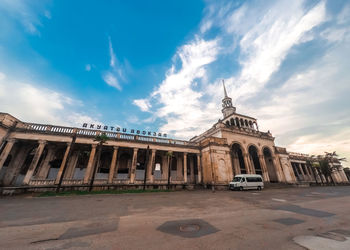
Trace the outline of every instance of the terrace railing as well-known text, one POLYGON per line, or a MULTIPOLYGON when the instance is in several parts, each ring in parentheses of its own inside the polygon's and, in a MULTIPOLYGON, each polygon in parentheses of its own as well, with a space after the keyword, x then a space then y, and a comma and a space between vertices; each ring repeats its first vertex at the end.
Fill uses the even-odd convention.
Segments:
POLYGON ((99 130, 94 130, 82 128, 67 127, 61 126, 50 125, 31 123, 18 123, 15 129, 21 130, 32 131, 36 131, 42 133, 53 133, 58 134, 71 135, 75 133, 79 136, 84 137, 94 137, 104 132, 108 138, 115 139, 134 141, 150 142, 157 143, 177 145, 190 146, 198 146, 198 143, 188 141, 157 137, 136 135, 132 134, 127 134, 115 132, 99 130))

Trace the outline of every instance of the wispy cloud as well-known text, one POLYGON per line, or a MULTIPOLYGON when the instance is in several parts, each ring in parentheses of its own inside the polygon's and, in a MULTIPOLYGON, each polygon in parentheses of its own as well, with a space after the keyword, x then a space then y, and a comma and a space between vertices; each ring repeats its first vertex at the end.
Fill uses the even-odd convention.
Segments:
POLYGON ((211 110, 210 104, 206 105, 206 108, 201 107, 201 103, 200 99, 203 95, 200 91, 195 89, 198 83, 197 81, 205 77, 206 73, 205 67, 214 61, 220 49, 218 45, 218 39, 206 41, 197 37, 195 40, 179 48, 173 60, 174 64, 168 71, 164 80, 159 86, 148 98, 144 99, 134 100, 134 104, 138 105, 142 111, 149 111, 151 107, 151 103, 155 103, 156 110, 153 110, 157 117, 167 120, 165 125, 160 128, 163 131, 173 134, 178 137, 188 137, 199 131, 200 124, 207 124, 212 118, 207 116, 209 110, 211 110), (175 68, 178 64, 182 65, 179 69, 175 68), (196 124, 196 127, 190 126, 196 124))
POLYGON ((39 28, 42 27, 42 18, 51 19, 51 14, 46 8, 47 2, 42 1, 38 5, 38 3, 34 5, 28 1, 18 0, 2 0, 0 3, 0 10, 4 11, 6 14, 14 20, 18 21, 25 29, 28 32, 35 35, 39 35, 40 33, 39 28))
POLYGON ((26 81, 24 82, 15 80, 7 77, 4 73, 0 72, 0 106, 2 112, 7 112, 21 120, 26 122, 30 122, 61 125, 72 126, 81 126, 83 122, 98 123, 98 121, 83 113, 78 111, 76 108, 82 106, 82 103, 78 100, 67 97, 67 94, 47 89, 37 86, 32 83, 26 81))
POLYGON ((108 38, 109 55, 110 57, 110 64, 109 62, 110 69, 103 73, 102 77, 105 82, 109 85, 121 91, 122 89, 121 83, 126 81, 126 75, 125 77, 126 71, 126 66, 119 62, 119 61, 115 53, 110 35, 108 38))
MULTIPOLYGON (((277 138, 277 142, 294 150, 298 148, 309 153, 322 152, 326 146, 331 150, 338 150, 350 158, 350 149, 346 147, 350 142, 345 139, 337 142, 341 133, 348 133, 344 128, 349 127, 348 120, 340 118, 349 114, 344 111, 344 99, 339 101, 339 96, 343 96, 344 91, 350 92, 347 82, 350 77, 345 69, 347 55, 343 51, 349 51, 349 41, 350 13, 342 11, 334 16, 327 11, 325 1, 310 3, 303 1, 286 1, 270 2, 248 1, 240 5, 230 2, 209 2, 206 13, 196 38, 180 48, 175 56, 180 62, 175 61, 158 87, 149 97, 133 101, 144 111, 153 111, 164 123, 161 129, 181 138, 188 138, 209 128, 220 116, 220 103, 222 96, 221 85, 218 78, 221 78, 220 72, 213 63, 220 62, 225 58, 232 57, 240 66, 230 74, 225 76, 229 93, 237 103, 238 112, 258 117, 262 129, 271 130, 277 138), (302 56, 299 63, 289 64, 288 72, 281 65, 287 62, 289 57, 295 57, 300 53, 309 53, 302 45, 308 43, 318 43, 329 43, 320 54, 310 56, 319 58, 303 68, 297 64, 304 64, 302 56), (329 129, 334 125, 327 119, 341 119, 338 132, 329 129), (276 86, 270 86, 278 74, 282 77, 276 86), (310 129, 319 125, 323 125, 321 130, 310 129), (207 40, 215 34, 215 39, 207 40)), ((221 67, 226 69, 230 67, 222 63, 221 67)))

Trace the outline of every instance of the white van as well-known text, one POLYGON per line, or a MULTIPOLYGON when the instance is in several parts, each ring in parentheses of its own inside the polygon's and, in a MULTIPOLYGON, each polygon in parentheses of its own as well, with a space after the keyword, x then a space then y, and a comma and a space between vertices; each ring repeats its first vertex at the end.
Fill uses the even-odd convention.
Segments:
POLYGON ((261 175, 253 174, 243 174, 239 175, 236 175, 232 181, 232 182, 229 183, 229 186, 230 190, 238 190, 251 189, 255 189, 260 190, 264 188, 264 185, 263 180, 261 175))

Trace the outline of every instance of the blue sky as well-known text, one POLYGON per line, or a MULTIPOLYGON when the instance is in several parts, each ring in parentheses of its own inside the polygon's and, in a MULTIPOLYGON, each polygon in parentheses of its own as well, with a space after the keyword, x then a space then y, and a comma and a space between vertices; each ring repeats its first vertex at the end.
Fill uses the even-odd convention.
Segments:
POLYGON ((83 122, 103 124, 165 132, 176 138, 188 139, 208 129, 221 117, 220 104, 223 93, 220 80, 225 79, 229 94, 233 99, 239 113, 257 117, 261 131, 270 130, 276 138, 276 145, 287 147, 291 151, 320 154, 326 151, 336 151, 350 160, 350 76, 348 59, 350 55, 350 3, 344 0, 274 1, 70 1, 34 1, 0 0, 0 110, 11 114, 24 121, 72 126, 81 126, 83 122))

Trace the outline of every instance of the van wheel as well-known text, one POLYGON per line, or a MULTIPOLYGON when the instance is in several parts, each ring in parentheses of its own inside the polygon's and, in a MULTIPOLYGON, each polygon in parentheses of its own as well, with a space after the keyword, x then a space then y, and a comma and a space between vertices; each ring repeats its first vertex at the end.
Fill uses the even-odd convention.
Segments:
POLYGON ((239 190, 242 191, 243 191, 243 187, 240 187, 239 190))
POLYGON ((257 190, 261 191, 262 190, 261 186, 258 186, 257 190))

